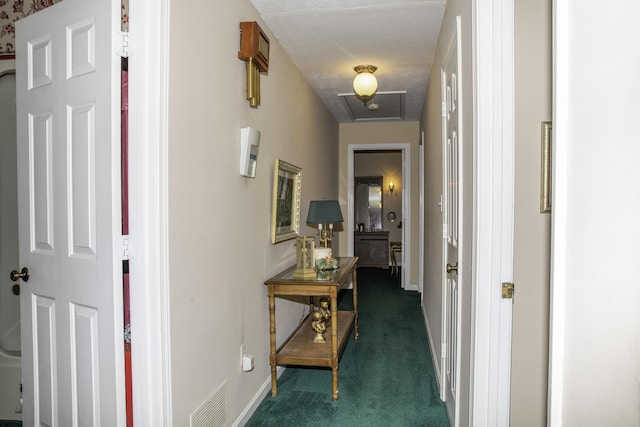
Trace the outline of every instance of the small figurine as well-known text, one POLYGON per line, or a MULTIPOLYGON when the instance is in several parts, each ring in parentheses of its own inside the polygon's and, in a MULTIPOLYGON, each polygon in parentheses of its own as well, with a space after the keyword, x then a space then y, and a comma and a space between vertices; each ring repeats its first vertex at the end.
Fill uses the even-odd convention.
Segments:
POLYGON ((312 315, 312 325, 311 323, 312 329, 317 333, 314 339, 314 343, 325 343, 326 341, 323 335, 326 329, 326 328, 322 313, 319 311, 315 311, 312 315))
POLYGON ((329 325, 331 318, 331 312, 329 308, 329 300, 326 298, 321 298, 320 301, 320 306, 319 310, 322 314, 325 325, 329 325))

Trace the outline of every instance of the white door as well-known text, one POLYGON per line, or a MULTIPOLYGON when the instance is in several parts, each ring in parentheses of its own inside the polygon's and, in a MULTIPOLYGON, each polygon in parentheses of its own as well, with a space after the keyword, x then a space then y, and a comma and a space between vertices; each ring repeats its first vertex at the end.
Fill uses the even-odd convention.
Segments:
POLYGON ((22 286, 21 300, 23 360, 24 423, 28 426, 124 426, 125 406, 123 363, 122 272, 120 228, 119 127, 119 58, 113 45, 119 26, 119 2, 90 0, 66 0, 18 22, 16 26, 19 223, 20 269, 28 267, 31 277, 22 286))
POLYGON ((459 149, 460 143, 460 126, 459 84, 460 78, 458 52, 458 36, 452 42, 442 74, 443 160, 443 278, 443 329, 442 333, 444 350, 442 354, 441 377, 441 398, 445 401, 449 418, 453 425, 458 425, 458 413, 457 406, 459 381, 460 315, 460 298, 458 269, 460 249, 460 208, 461 182, 459 149))

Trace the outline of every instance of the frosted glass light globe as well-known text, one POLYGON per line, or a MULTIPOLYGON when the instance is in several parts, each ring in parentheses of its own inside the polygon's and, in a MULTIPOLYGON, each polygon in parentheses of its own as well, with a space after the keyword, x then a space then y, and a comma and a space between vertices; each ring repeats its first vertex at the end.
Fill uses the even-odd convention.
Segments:
POLYGON ((372 74, 377 70, 377 67, 372 65, 360 65, 353 68, 358 73, 353 82, 353 89, 356 95, 356 97, 365 103, 373 98, 377 90, 378 85, 376 77, 372 74))
POLYGON ((373 74, 366 72, 362 72, 356 76, 353 82, 353 88, 356 95, 363 96, 372 97, 376 93, 378 84, 377 85, 377 80, 373 74))

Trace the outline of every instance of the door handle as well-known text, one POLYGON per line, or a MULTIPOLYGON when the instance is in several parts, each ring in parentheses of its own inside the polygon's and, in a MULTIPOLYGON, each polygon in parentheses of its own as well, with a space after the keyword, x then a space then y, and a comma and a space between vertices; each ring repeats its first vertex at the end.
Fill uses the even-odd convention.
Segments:
POLYGON ((458 263, 456 262, 455 266, 450 265, 452 264, 447 263, 446 268, 447 273, 451 273, 453 271, 457 272, 458 268, 458 263))
POLYGON ((17 281, 21 279, 25 282, 29 281, 30 273, 27 267, 23 267, 20 273, 16 270, 13 270, 10 274, 10 279, 13 281, 17 281))

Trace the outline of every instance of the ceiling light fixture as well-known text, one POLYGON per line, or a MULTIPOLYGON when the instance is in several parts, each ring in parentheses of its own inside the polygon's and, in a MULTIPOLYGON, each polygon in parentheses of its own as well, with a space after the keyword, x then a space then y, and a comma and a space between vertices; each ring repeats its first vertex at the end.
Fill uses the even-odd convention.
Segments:
POLYGON ((377 67, 373 65, 359 65, 353 68, 357 75, 354 79, 353 84, 353 89, 357 98, 365 104, 375 96, 378 85, 376 77, 372 74, 377 70, 377 67))

